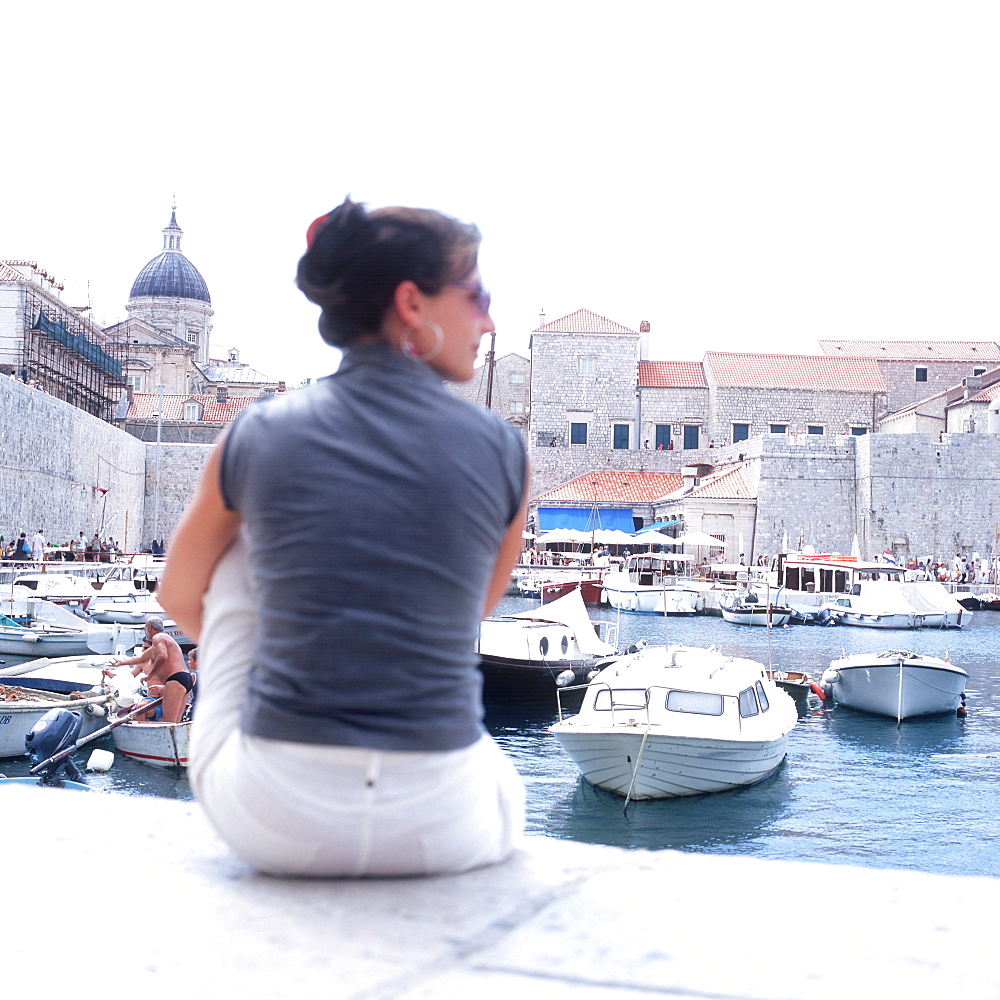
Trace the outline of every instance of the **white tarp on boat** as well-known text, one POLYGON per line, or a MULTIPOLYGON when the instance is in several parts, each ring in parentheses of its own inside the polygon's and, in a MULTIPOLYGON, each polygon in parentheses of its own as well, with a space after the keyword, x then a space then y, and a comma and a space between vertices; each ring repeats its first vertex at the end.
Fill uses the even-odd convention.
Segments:
POLYGON ((583 653, 596 656, 614 654, 616 649, 599 638, 590 619, 579 589, 575 589, 564 596, 534 609, 509 616, 515 618, 562 624, 573 631, 580 649, 583 653))
POLYGON ((956 614, 965 611, 959 603, 941 584, 933 581, 922 581, 897 584, 907 600, 918 612, 923 614, 944 612, 956 614))

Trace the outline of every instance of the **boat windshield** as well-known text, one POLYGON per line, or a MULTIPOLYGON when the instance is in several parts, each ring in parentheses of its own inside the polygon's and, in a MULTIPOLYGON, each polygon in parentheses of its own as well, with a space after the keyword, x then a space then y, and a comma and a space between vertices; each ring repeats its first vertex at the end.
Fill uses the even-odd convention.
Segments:
POLYGON ((671 690, 667 695, 666 706, 668 711, 684 713, 717 716, 722 716, 724 709, 723 696, 715 693, 671 690))
POLYGON ((597 692, 594 704, 594 709, 600 711, 608 711, 624 709, 646 709, 647 689, 609 689, 605 688, 597 692))

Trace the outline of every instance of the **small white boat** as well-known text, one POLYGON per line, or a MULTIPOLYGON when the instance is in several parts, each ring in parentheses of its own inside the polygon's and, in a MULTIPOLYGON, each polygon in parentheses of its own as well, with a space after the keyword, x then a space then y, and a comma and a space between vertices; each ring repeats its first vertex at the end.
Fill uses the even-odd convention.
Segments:
POLYGON ((587 684, 579 714, 564 719, 560 700, 560 720, 549 728, 589 782, 630 799, 666 798, 720 791, 756 783, 771 774, 786 756, 788 734, 799 717, 792 699, 769 679, 761 662, 727 656, 713 648, 648 646, 614 660, 587 684))
POLYGON ((54 707, 78 713, 82 719, 81 736, 85 736, 104 725, 109 694, 104 692, 79 692, 75 694, 63 694, 0 684, 0 759, 26 755, 25 738, 39 720, 54 707))
POLYGON ((964 691, 968 676, 966 671, 946 660, 902 650, 889 650, 876 654, 854 654, 835 659, 821 677, 821 687, 826 694, 847 707, 893 718, 898 722, 910 717, 957 711, 964 703, 964 691))
MULTIPOLYGON (((97 593, 90 579, 68 573, 53 572, 24 574, 14 577, 12 588, 20 587, 30 591, 32 595, 70 608, 79 607, 82 611, 86 609, 90 600, 97 593)), ((15 591, 8 596, 14 596, 15 591)))
POLYGON ((733 624, 770 627, 781 627, 787 624, 792 616, 794 610, 787 606, 757 595, 753 590, 742 592, 737 592, 720 596, 719 603, 721 614, 724 620, 733 624))
POLYGON ((0 600, 0 654, 35 657, 42 656, 67 656, 94 653, 114 653, 120 649, 130 648, 141 641, 142 629, 132 629, 116 625, 103 625, 89 622, 60 605, 38 598, 0 600))
POLYGON ((551 697, 553 686, 579 683, 603 661, 617 653, 617 625, 603 622, 595 624, 590 619, 579 590, 574 590, 563 597, 534 609, 509 616, 494 616, 481 621, 477 646, 484 683, 484 693, 488 700, 551 697))
POLYGON ((103 590, 94 594, 89 603, 88 614, 94 621, 107 624, 143 624, 150 618, 166 619, 166 615, 159 603, 149 592, 121 593, 107 592, 103 590))
POLYGON ((840 624, 871 628, 890 628, 894 629, 917 628, 923 624, 923 616, 906 600, 899 583, 875 583, 854 586, 856 592, 838 597, 825 603, 821 608, 840 624))
MULTIPOLYGON (((960 628, 972 623, 973 611, 964 606, 955 595, 948 592, 940 583, 932 581, 916 581, 897 584, 906 600, 922 615, 922 628, 960 628)), ((885 584, 881 586, 892 586, 892 584, 885 584)))
POLYGON ((125 756, 157 767, 188 767, 190 722, 173 723, 157 722, 136 722, 132 721, 113 729, 113 738, 116 749, 125 756))
POLYGON ((694 615, 704 609, 704 596, 702 591, 683 578, 684 567, 693 557, 681 554, 648 553, 630 556, 623 569, 607 572, 603 582, 603 598, 611 607, 634 612, 670 615, 694 615))

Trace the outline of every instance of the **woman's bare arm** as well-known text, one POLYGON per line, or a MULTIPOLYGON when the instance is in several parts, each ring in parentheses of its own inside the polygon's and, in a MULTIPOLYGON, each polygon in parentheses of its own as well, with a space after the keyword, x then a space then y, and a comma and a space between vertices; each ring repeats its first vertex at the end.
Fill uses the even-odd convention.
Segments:
POLYGON ((159 601, 169 615, 194 642, 199 641, 202 621, 202 599, 208 587, 214 568, 235 537, 240 524, 239 514, 225 507, 219 481, 221 442, 211 453, 194 496, 170 541, 166 566, 157 593, 159 601))

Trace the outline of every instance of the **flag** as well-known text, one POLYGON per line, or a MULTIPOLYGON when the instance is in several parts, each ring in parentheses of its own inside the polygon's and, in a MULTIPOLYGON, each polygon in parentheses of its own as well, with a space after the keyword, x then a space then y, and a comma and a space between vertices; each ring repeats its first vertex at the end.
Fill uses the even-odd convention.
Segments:
POLYGON ((896 565, 896 561, 889 550, 883 552, 881 557, 881 561, 890 564, 896 565))

